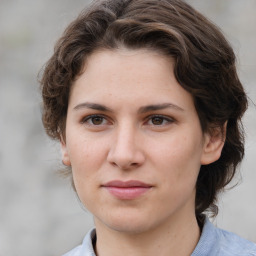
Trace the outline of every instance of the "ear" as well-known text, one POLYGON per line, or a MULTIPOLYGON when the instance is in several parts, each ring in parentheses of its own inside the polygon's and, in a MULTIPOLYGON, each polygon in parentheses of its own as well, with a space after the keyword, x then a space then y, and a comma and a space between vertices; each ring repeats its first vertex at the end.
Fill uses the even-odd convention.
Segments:
POLYGON ((68 151, 67 148, 66 143, 62 137, 60 141, 61 145, 62 161, 62 163, 66 166, 71 166, 71 164, 68 151))
POLYGON ((218 127, 214 128, 209 132, 205 133, 204 147, 201 159, 201 164, 203 165, 207 165, 212 163, 216 161, 220 158, 223 147, 225 142, 226 136, 226 132, 227 122, 222 126, 224 127, 218 127))

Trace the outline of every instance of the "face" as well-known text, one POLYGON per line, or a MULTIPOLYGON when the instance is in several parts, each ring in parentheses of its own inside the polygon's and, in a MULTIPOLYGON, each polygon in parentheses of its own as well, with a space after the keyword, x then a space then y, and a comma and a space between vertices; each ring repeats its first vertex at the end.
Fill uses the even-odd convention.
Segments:
POLYGON ((74 83, 70 95, 66 125, 66 137, 62 144, 63 163, 72 167, 74 182, 79 198, 89 211, 94 215, 96 226, 100 225, 123 232, 142 232, 194 215, 195 209, 195 185, 201 164, 212 162, 214 157, 209 157, 210 136, 202 133, 198 116, 194 106, 192 96, 179 85, 174 76, 172 60, 157 53, 145 50, 106 50, 94 53, 89 57, 83 73, 74 83))

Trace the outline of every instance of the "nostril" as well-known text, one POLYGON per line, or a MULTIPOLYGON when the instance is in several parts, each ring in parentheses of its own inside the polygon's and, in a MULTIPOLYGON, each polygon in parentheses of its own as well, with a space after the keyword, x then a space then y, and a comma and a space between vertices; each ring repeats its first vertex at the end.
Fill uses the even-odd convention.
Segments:
POLYGON ((132 140, 125 139, 119 139, 117 143, 113 144, 113 147, 111 147, 108 153, 107 157, 107 161, 114 167, 119 167, 120 169, 127 170, 132 168, 136 168, 141 165, 142 165, 145 160, 145 157, 143 152, 141 148, 136 145, 136 143, 132 143, 132 140))
POLYGON ((113 161, 109 161, 112 166, 117 167, 123 170, 127 170, 135 168, 139 166, 140 164, 134 161, 132 161, 127 159, 123 160, 125 159, 120 160, 122 159, 116 159, 113 161))

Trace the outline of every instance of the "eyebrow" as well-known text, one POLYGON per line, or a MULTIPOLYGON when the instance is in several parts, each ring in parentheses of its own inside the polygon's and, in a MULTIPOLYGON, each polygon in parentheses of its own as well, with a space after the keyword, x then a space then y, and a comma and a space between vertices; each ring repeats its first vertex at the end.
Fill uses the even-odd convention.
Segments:
MULTIPOLYGON (((153 111, 161 110, 169 108, 181 111, 184 111, 184 109, 174 104, 170 103, 161 103, 163 104, 158 104, 143 106, 139 108, 138 113, 142 114, 145 113, 153 111)), ((105 112, 114 112, 114 111, 107 107, 101 104, 86 102, 85 103, 81 103, 75 106, 74 109, 75 110, 83 109, 85 108, 92 109, 105 112)))
POLYGON ((170 103, 162 103, 164 104, 159 104, 144 106, 140 108, 138 112, 142 114, 143 113, 154 111, 161 110, 165 109, 170 108, 181 111, 184 111, 184 109, 174 104, 170 103))
POLYGON ((73 108, 75 109, 73 110, 77 110, 87 108, 101 111, 108 112, 114 112, 111 109, 101 104, 93 103, 86 102, 84 103, 79 104, 73 108))

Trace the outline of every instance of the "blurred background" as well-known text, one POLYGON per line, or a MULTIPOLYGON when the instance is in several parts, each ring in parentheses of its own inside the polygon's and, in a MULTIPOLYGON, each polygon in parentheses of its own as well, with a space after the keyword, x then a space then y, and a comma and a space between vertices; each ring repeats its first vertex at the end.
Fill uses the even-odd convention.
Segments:
MULTIPOLYGON (((56 171, 61 167, 59 144, 47 138, 42 127, 41 120, 39 85, 37 81, 37 73, 52 54, 54 44, 64 29, 90 1, 80 0, 73 1, 69 0, 0 0, 0 210, 0 255, 9 256, 56 256, 60 255, 81 243, 84 235, 93 224, 90 214, 82 209, 70 185, 70 181, 59 176, 56 171)), ((239 74, 247 92, 252 101, 256 102, 256 0, 186 0, 202 12, 219 26, 232 44, 238 57, 239 74)), ((256 148, 256 108, 251 101, 250 106, 244 119, 246 134, 246 156, 241 167, 241 179, 238 175, 239 185, 221 197, 219 201, 220 209, 219 215, 214 221, 216 225, 256 242, 256 172, 255 168, 256 148)))

